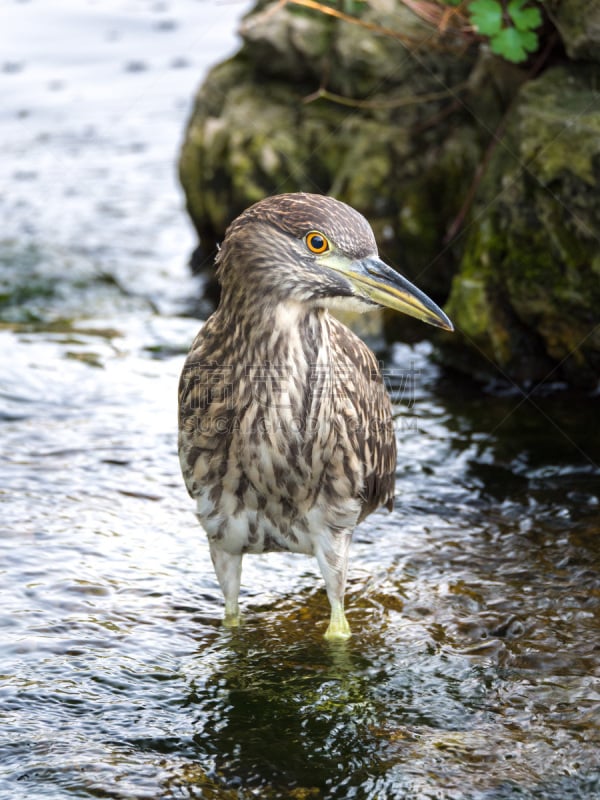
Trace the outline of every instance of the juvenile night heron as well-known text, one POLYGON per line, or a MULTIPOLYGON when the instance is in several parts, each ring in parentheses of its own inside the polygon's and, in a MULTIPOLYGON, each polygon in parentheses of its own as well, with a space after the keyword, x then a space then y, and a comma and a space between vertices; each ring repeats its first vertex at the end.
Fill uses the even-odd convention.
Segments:
POLYGON ((453 325, 435 303, 379 259, 373 232, 365 218, 347 205, 327 196, 298 193, 269 197, 248 208, 229 226, 217 259, 217 276, 221 285, 220 305, 198 334, 187 357, 179 387, 179 453, 186 487, 197 505, 197 515, 208 536, 211 558, 225 601, 225 625, 239 625, 238 599, 243 554, 281 550, 316 555, 332 610, 327 638, 346 638, 351 634, 343 609, 349 545, 354 527, 379 506, 393 507, 396 447, 390 404, 374 354, 349 329, 327 312, 329 308, 359 310, 387 306, 449 331, 453 325))

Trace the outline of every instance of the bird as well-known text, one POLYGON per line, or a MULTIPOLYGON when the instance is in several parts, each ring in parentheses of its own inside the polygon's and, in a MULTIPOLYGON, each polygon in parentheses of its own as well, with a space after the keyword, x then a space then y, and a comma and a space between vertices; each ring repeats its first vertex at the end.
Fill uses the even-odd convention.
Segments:
POLYGON ((394 508, 396 445, 391 404, 376 357, 364 342, 330 312, 388 307, 450 332, 454 329, 448 317, 428 296, 380 259, 372 228, 364 216, 350 206, 330 196, 300 192, 269 196, 248 207, 229 225, 216 257, 216 273, 220 286, 220 302, 194 339, 182 370, 179 385, 179 457, 184 482, 196 505, 196 516, 207 534, 210 555, 225 602, 223 625, 233 628, 240 624, 239 596, 243 555, 283 550, 316 557, 330 605, 330 620, 324 636, 330 640, 345 640, 351 635, 344 604, 350 542, 355 526, 378 507, 394 508))

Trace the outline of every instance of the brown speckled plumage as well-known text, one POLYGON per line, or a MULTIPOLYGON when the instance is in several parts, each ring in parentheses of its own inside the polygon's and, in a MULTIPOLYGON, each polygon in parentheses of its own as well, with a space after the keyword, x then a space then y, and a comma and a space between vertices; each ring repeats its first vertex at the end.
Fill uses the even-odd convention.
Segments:
POLYGON ((375 256, 378 250, 369 224, 359 213, 332 198, 303 194, 274 196, 252 206, 230 225, 216 261, 222 290, 220 305, 195 338, 182 373, 179 392, 179 448, 183 476, 190 495, 197 500, 197 515, 208 535, 213 562, 226 600, 226 623, 237 624, 241 558, 244 553, 287 550, 317 555, 332 605, 331 636, 349 634, 342 610, 348 545, 354 526, 381 505, 393 508, 396 447, 390 404, 375 357, 365 344, 327 311, 329 305, 370 304, 341 272, 327 268, 307 249, 305 237, 311 230, 324 233, 339 256, 354 261, 375 256))

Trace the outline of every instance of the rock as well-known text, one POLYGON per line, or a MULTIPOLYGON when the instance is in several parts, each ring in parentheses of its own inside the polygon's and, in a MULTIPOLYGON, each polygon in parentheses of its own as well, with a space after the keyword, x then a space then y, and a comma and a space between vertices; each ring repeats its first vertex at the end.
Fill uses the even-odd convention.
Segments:
POLYGON ((473 373, 473 353, 480 354, 479 371, 493 373, 492 364, 510 380, 522 383, 561 379, 584 387, 594 386, 600 376, 600 112, 598 101, 599 66, 571 65, 553 68, 523 87, 509 121, 505 138, 496 148, 479 190, 469 223, 468 241, 446 310, 461 332, 448 355, 456 365, 473 373))
MULTIPOLYGON (((384 256, 439 301, 445 301, 456 264, 456 251, 443 245, 447 224, 459 210, 481 154, 486 135, 457 100, 471 74, 475 54, 435 48, 431 29, 395 0, 380 0, 364 10, 364 19, 394 28, 415 40, 427 39, 427 47, 411 54, 402 43, 392 37, 368 33, 360 27, 304 8, 261 3, 242 23, 243 46, 236 56, 213 69, 198 92, 181 153, 180 174, 190 214, 198 232, 201 245, 194 262, 199 269, 212 264, 214 251, 230 219, 264 195, 289 191, 308 191, 331 194, 359 209, 372 222, 384 256), (322 99, 305 102, 324 83, 329 91, 349 98, 349 106, 322 99)), ((481 99, 481 113, 492 126, 502 113, 499 96, 489 80, 481 99)))
MULTIPOLYGON (((399 40, 303 7, 260 1, 242 24, 243 46, 236 56, 213 69, 198 93, 181 152, 180 173, 189 211, 200 237, 194 265, 211 275, 215 250, 231 219, 263 196, 292 190, 331 194, 353 205, 371 221, 383 256, 441 304, 451 295, 447 310, 463 334, 442 338, 448 348, 444 359, 473 374, 500 374, 520 383, 559 379, 583 386, 594 386, 600 374, 599 308, 600 152, 599 69, 595 64, 566 62, 525 83, 529 73, 490 56, 486 49, 458 51, 451 35, 441 43, 421 20, 397 0, 374 0, 360 12, 366 22, 399 31, 412 42, 427 41, 409 49, 399 40), (483 176, 460 236, 447 236, 464 208, 478 170, 483 176), (487 160, 486 152, 508 107, 505 135, 487 160), (321 88, 342 98, 342 103, 323 98, 321 88)), ((585 12, 568 14, 581 0, 558 0, 548 5, 571 56, 583 59, 597 59, 597 1, 585 5, 585 12)), ((383 316, 385 333, 391 338, 428 335, 428 328, 397 314, 383 316)))
POLYGON ((549 5, 548 10, 551 17, 558 30, 570 58, 600 62, 600 0, 554 0, 549 5))

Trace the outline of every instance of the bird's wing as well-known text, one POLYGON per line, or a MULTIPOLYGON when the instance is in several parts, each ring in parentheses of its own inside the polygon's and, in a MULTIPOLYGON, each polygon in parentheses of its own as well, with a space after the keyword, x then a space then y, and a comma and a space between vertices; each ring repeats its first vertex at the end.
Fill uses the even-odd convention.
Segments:
POLYGON ((338 320, 331 318, 331 331, 332 355, 337 365, 335 369, 339 396, 343 398, 345 411, 346 425, 352 429, 351 439, 361 462, 364 466, 364 477, 363 486, 359 496, 362 505, 359 521, 381 506, 386 506, 389 510, 393 508, 396 465, 396 443, 390 399, 386 390, 380 368, 374 355, 364 342, 338 320))
POLYGON ((207 323, 193 343, 181 374, 178 393, 179 409, 179 453, 183 477, 190 495, 196 496, 200 481, 213 482, 219 471, 227 466, 226 452, 235 413, 231 401, 232 378, 217 348, 213 346, 207 323))

